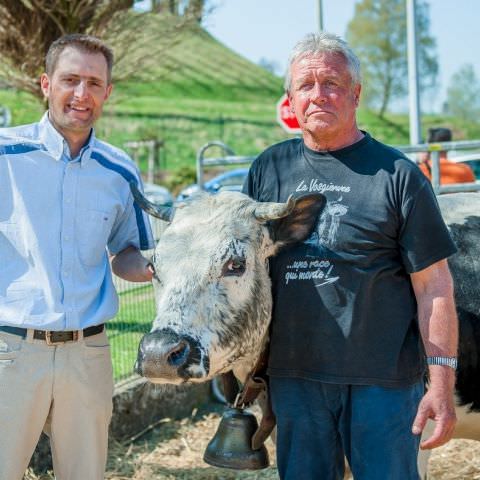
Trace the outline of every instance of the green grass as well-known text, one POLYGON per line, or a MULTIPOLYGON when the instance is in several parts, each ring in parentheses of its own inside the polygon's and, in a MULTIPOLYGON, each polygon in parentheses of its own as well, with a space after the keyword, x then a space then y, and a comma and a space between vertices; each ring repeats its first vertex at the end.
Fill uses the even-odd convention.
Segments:
POLYGON ((115 381, 128 377, 133 373, 133 367, 137 356, 138 346, 142 335, 150 330, 152 321, 155 315, 155 310, 153 296, 153 289, 151 285, 145 285, 119 294, 120 302, 120 307, 119 312, 115 318, 107 323, 107 331, 111 347, 114 376, 115 381))
MULTIPOLYGON (((246 102, 268 96, 272 98, 276 97, 281 89, 282 80, 230 50, 201 28, 194 25, 191 29, 184 31, 181 41, 165 50, 156 60, 154 70, 148 74, 156 80, 144 82, 132 81, 118 86, 118 91, 124 94, 142 97, 152 95, 156 97, 181 99, 186 98, 209 99, 246 102)), ((158 20, 158 16, 152 16, 150 28, 155 28, 155 24, 158 20)))
POLYGON ((31 95, 11 89, 5 90, 0 89, 0 104, 8 107, 12 113, 12 125, 21 125, 35 122, 39 120, 44 111, 43 105, 31 95))

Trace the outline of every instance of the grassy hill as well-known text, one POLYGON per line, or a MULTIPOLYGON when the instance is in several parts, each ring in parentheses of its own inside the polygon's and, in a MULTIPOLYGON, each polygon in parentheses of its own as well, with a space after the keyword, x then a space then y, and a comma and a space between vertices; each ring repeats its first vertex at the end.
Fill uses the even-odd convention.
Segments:
MULTIPOLYGON (((162 139, 165 145, 161 155, 162 167, 170 172, 187 171, 193 175, 197 150, 208 141, 221 140, 230 146, 238 155, 256 155, 268 145, 290 137, 275 122, 275 104, 283 92, 281 79, 234 53, 202 29, 198 27, 184 34, 181 40, 158 59, 154 80, 124 82, 115 86, 114 93, 105 107, 104 116, 97 126, 97 134, 121 148, 126 141, 155 138, 162 139)), ((391 115, 384 121, 368 110, 359 109, 359 127, 370 131, 376 138, 390 144, 408 144, 408 119, 406 115, 391 115)), ((14 125, 36 121, 42 113, 43 106, 29 96, 12 90, 0 90, 0 103, 11 107, 14 125)), ((435 116, 423 117, 424 129, 439 125, 452 126, 457 138, 480 138, 480 129, 462 125, 452 119, 435 116)), ((141 164, 145 167, 145 157, 141 164)))

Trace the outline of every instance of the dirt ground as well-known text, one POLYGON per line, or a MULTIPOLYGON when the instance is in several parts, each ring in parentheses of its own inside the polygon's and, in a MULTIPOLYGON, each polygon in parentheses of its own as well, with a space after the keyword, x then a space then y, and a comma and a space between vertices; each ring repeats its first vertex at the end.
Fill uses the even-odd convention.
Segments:
MULTIPOLYGON (((241 472, 216 468, 205 464, 202 459, 205 448, 217 429, 220 417, 221 407, 205 412, 193 411, 191 417, 180 420, 163 419, 153 428, 131 440, 123 443, 111 442, 106 479, 111 480, 253 480, 269 480, 278 479, 275 465, 275 447, 269 439, 267 445, 272 466, 264 470, 253 472, 241 472)), ((480 480, 480 442, 469 440, 452 440, 449 444, 434 451, 431 457, 429 467, 430 480, 480 480)), ((48 475, 35 476, 30 471, 23 480, 52 480, 54 476, 48 475)))

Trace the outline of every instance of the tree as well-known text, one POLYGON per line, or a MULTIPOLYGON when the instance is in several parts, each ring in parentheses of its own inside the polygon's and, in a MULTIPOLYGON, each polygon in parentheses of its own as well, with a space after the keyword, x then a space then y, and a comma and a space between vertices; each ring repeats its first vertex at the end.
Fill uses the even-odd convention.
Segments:
MULTIPOLYGON (((364 0, 355 5, 355 15, 348 25, 347 30, 347 39, 362 62, 363 84, 363 94, 364 100, 371 108, 378 109, 379 116, 383 117, 391 101, 395 99, 404 97, 408 91, 408 77, 406 8, 404 0, 364 0)), ((425 0, 417 0, 417 26, 420 91, 435 87, 438 71, 438 63, 436 57, 436 41, 430 35, 429 3, 425 0)))
POLYGON ((480 82, 471 64, 465 64, 452 76, 447 91, 447 100, 444 108, 447 113, 464 121, 470 123, 479 123, 480 119, 480 82))
POLYGON ((205 0, 151 0, 151 8, 152 12, 161 13, 167 11, 172 15, 183 16, 188 16, 195 19, 199 23, 202 21, 205 11, 207 1, 205 0))
POLYGON ((2 59, 0 63, 0 78, 16 88, 34 94, 39 100, 43 98, 39 84, 39 77, 44 68, 44 59, 49 46, 56 38, 68 33, 87 33, 103 38, 114 50, 116 61, 113 78, 117 81, 132 78, 146 78, 162 56, 175 43, 179 41, 183 31, 191 26, 191 17, 187 15, 180 18, 171 18, 167 13, 163 18, 131 10, 135 0, 84 0, 80 1, 58 0, 3 0, 0 4, 0 52, 2 59))
POLYGON ((258 65, 261 67, 274 75, 277 75, 280 70, 280 65, 274 60, 270 60, 262 56, 258 62, 258 65))

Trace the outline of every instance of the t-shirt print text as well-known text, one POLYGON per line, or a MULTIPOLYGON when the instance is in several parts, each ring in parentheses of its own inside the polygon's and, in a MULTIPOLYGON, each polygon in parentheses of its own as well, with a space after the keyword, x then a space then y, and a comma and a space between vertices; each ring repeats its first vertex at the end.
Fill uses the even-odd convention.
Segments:
POLYGON ((347 193, 351 191, 350 186, 340 185, 336 185, 332 183, 325 183, 321 182, 317 179, 311 179, 309 183, 304 180, 302 180, 296 188, 294 192, 316 192, 320 193, 329 192, 342 192, 347 193))
POLYGON ((339 277, 330 276, 333 268, 333 264, 329 260, 311 259, 307 259, 305 260, 296 260, 286 266, 285 281, 285 285, 287 285, 291 282, 310 280, 314 280, 316 288, 324 285, 336 282, 339 277))

